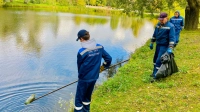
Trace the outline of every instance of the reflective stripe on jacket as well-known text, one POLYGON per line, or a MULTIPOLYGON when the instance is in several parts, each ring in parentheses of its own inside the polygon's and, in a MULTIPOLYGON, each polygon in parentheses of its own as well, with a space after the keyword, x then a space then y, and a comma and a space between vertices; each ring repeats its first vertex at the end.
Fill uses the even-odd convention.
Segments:
POLYGON ((152 42, 155 41, 157 41, 155 42, 159 45, 163 45, 168 46, 170 44, 174 44, 176 39, 175 38, 175 32, 174 25, 168 21, 169 22, 166 22, 162 27, 160 23, 160 22, 157 24, 153 35, 152 42))
MULTIPOLYGON (((100 68, 102 57, 106 63, 105 67, 108 68, 110 66, 112 59, 110 55, 105 51, 103 46, 99 44, 96 44, 96 48, 95 45, 92 49, 86 48, 81 48, 78 53, 77 56, 78 73, 78 76, 79 80, 88 81, 98 80, 100 68)), ((88 42, 90 45, 93 41, 92 39, 90 43, 88 42)), ((87 46, 86 44, 85 46, 87 46)))
POLYGON ((173 25, 174 23, 175 29, 180 30, 182 30, 182 28, 184 25, 184 21, 183 17, 179 16, 176 18, 174 15, 170 20, 170 21, 173 25))

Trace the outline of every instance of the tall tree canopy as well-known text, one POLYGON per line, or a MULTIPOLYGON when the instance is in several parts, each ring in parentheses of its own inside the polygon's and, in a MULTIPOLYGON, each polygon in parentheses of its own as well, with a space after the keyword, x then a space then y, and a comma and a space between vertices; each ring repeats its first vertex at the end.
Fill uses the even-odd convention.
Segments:
POLYGON ((185 29, 188 30, 194 30, 198 28, 199 20, 200 1, 200 0, 115 0, 119 2, 118 3, 116 6, 119 8, 123 8, 125 13, 129 13, 132 12, 136 13, 142 17, 143 17, 145 11, 146 14, 148 12, 153 15, 156 12, 161 12, 164 10, 171 10, 176 9, 176 6, 173 4, 178 4, 179 6, 184 8, 185 6, 185 29))

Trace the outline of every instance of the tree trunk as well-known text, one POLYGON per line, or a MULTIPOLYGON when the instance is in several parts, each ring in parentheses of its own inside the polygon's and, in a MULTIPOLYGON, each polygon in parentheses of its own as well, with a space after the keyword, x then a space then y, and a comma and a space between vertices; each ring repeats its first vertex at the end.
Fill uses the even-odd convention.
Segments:
POLYGON ((185 10, 185 27, 183 27, 187 30, 194 30, 198 29, 199 17, 199 9, 198 2, 195 0, 187 0, 188 4, 188 5, 185 10))
POLYGON ((198 29, 199 17, 199 8, 198 7, 194 8, 190 8, 188 5, 185 10, 185 27, 183 27, 187 30, 194 30, 198 29))

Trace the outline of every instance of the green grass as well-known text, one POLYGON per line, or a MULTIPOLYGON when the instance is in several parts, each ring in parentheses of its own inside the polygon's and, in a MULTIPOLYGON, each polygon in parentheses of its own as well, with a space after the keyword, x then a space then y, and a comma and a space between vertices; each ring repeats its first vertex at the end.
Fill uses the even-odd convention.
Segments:
POLYGON ((195 31, 182 31, 179 44, 174 51, 175 56, 175 60, 179 68, 179 72, 170 76, 159 81, 154 83, 150 83, 150 76, 149 76, 152 72, 153 64, 152 66, 152 61, 154 50, 149 50, 149 41, 142 47, 136 50, 134 54, 131 57, 130 61, 122 67, 119 70, 115 76, 107 81, 94 92, 92 100, 91 108, 91 112, 153 112, 182 112, 180 111, 189 112, 198 112, 200 109, 200 30, 195 31))

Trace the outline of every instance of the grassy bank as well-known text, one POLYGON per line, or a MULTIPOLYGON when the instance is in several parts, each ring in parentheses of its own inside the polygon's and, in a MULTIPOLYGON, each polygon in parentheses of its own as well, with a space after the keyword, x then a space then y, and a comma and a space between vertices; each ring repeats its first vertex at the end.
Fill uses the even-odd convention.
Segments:
POLYGON ((111 78, 96 90, 93 95, 92 103, 91 108, 91 112, 153 112, 176 112, 187 111, 196 112, 200 110, 200 43, 200 30, 196 31, 181 31, 180 43, 174 51, 175 56, 175 60, 179 68, 179 72, 159 81, 154 83, 150 83, 150 78, 149 76, 152 72, 152 60, 155 48, 153 50, 149 50, 149 41, 142 47, 136 50, 132 56, 129 62, 119 69, 118 73, 112 78, 111 78))

